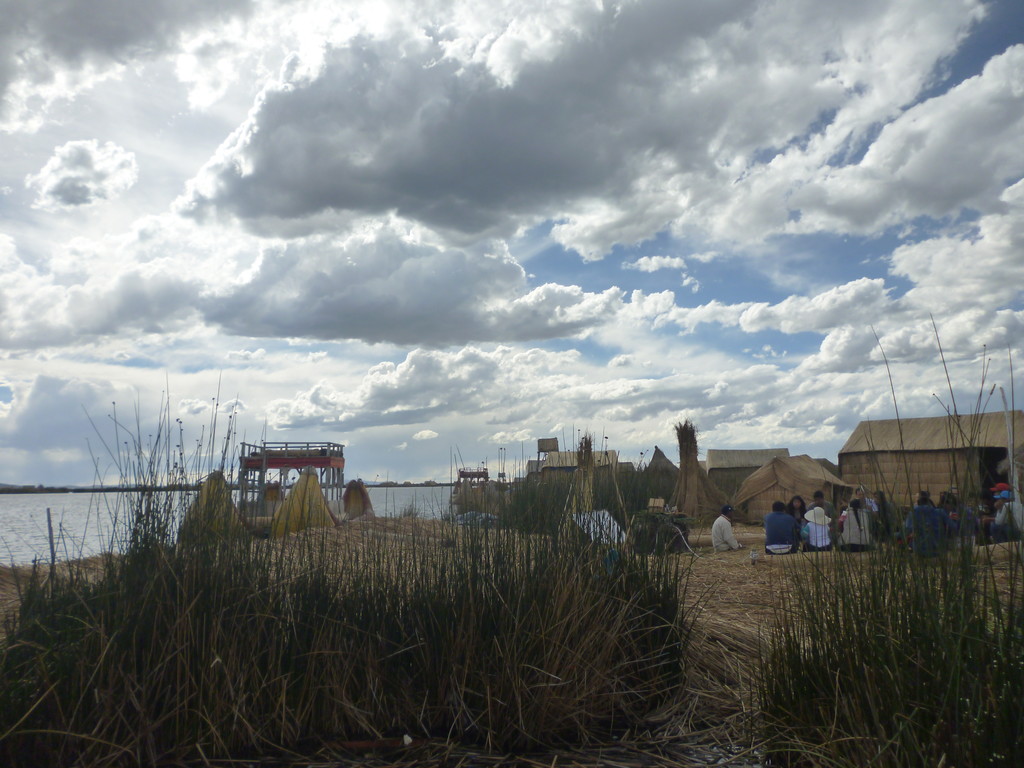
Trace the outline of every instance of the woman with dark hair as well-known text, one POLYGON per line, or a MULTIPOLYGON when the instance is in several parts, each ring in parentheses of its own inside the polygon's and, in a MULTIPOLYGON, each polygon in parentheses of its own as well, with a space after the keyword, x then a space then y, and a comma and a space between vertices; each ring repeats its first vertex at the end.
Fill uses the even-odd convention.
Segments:
POLYGON ((804 516, 807 511, 806 503, 800 495, 794 495, 789 501, 786 506, 786 512, 792 516, 797 523, 798 527, 802 528, 805 522, 804 516))

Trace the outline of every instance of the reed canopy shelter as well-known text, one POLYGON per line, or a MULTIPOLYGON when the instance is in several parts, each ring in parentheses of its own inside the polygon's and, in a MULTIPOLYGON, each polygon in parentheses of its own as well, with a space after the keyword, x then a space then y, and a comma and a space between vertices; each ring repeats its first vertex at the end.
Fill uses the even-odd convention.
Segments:
POLYGON ((734 506, 745 511, 746 520, 760 520, 771 511, 774 500, 787 502, 795 495, 802 495, 809 508, 814 492, 819 491, 838 508, 841 502, 852 494, 854 486, 832 473, 818 460, 807 455, 776 456, 759 468, 746 479, 734 497, 734 506))
POLYGON ((735 499, 736 494, 746 479, 766 463, 777 457, 789 457, 788 448, 764 448, 743 450, 721 449, 707 449, 705 467, 707 475, 711 482, 730 499, 735 499))
POLYGON ((1000 482, 1008 482, 1008 459, 1011 445, 1015 452, 1024 449, 1024 412, 1017 410, 964 415, 945 415, 936 417, 861 421, 838 454, 840 474, 847 482, 886 492, 895 503, 907 505, 913 502, 918 492, 925 490, 937 501, 942 491, 952 491, 962 498, 977 498, 981 491, 1000 482))

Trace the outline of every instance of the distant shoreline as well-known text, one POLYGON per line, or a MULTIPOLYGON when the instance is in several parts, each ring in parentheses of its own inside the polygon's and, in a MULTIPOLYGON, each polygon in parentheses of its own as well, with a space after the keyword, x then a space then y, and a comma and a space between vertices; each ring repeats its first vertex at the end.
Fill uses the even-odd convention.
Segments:
MULTIPOLYGON (((191 486, 91 486, 87 487, 71 486, 26 486, 0 485, 0 494, 41 494, 86 493, 134 492, 143 492, 194 491, 199 489, 199 485, 191 486)), ((409 482, 398 482, 364 483, 367 488, 391 488, 448 487, 454 484, 449 482, 426 481, 417 483, 409 482)), ((237 485, 232 485, 232 489, 237 489, 237 485)))

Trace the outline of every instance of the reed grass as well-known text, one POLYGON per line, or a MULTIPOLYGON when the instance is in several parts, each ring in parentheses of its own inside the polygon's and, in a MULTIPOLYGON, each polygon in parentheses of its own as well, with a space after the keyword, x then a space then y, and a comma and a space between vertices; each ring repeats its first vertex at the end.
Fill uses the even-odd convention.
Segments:
MULTIPOLYGON (((1024 573, 1018 544, 975 547, 971 538, 948 540, 948 547, 936 557, 919 557, 898 541, 864 554, 817 553, 813 569, 788 569, 798 598, 780 605, 762 648, 758 697, 762 715, 761 728, 770 764, 791 766, 959 766, 1024 766, 1024 573)), ((953 463, 947 486, 977 491, 978 478, 953 463)), ((949 416, 957 416, 951 381, 949 416)))
MULTIPOLYGON (((101 766, 173 764, 315 752, 326 744, 393 737, 438 738, 500 752, 547 745, 584 744, 641 724, 649 713, 675 705, 684 684, 687 628, 680 601, 681 576, 677 562, 622 552, 610 568, 602 550, 581 537, 563 513, 540 535, 510 528, 473 530, 438 521, 399 520, 311 530, 279 540, 256 540, 243 530, 222 524, 223 507, 215 500, 196 510, 180 537, 176 534, 192 499, 178 494, 140 492, 122 517, 117 551, 104 558, 98 573, 68 569, 31 576, 0 648, 0 765, 101 766)), ((131 481, 163 479, 178 464, 156 450, 132 453, 131 481)))
POLYGON ((764 733, 777 764, 847 766, 1024 765, 1024 662, 1024 607, 1021 602, 1021 566, 1016 556, 993 562, 989 548, 959 547, 939 558, 921 558, 894 546, 866 555, 822 554, 815 569, 793 573, 800 598, 779 612, 762 659, 761 707, 765 715, 764 733))

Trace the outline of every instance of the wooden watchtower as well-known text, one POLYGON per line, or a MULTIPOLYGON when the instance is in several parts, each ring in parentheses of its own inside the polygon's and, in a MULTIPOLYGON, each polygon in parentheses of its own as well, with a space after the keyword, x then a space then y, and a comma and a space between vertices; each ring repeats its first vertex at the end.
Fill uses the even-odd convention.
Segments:
POLYGON ((341 510, 344 488, 344 445, 327 442, 265 442, 260 445, 241 443, 239 482, 239 509, 246 517, 260 517, 272 514, 274 506, 280 502, 291 471, 314 470, 325 498, 332 510, 341 510))

